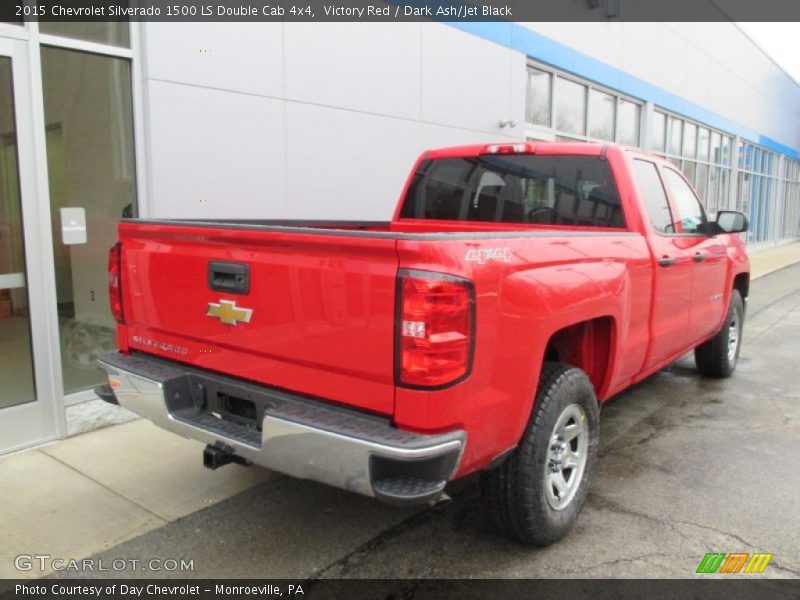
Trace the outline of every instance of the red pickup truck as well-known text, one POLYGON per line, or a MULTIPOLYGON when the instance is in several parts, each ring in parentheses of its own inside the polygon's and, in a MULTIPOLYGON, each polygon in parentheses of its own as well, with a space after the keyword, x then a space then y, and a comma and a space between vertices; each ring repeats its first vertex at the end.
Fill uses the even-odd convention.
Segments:
POLYGON ((728 377, 737 363, 749 284, 749 262, 738 234, 748 226, 744 214, 723 210, 710 222, 692 188, 672 164, 636 150, 610 144, 538 142, 465 146, 424 152, 412 170, 392 222, 183 221, 123 220, 110 255, 110 297, 120 351, 101 358, 109 383, 97 393, 173 432, 205 442, 204 463, 212 469, 230 462, 261 465, 289 475, 315 480, 400 505, 439 500, 447 482, 480 470, 482 490, 491 520, 506 533, 534 544, 548 544, 565 535, 581 509, 597 457, 600 403, 694 349, 698 370, 709 377, 728 377))

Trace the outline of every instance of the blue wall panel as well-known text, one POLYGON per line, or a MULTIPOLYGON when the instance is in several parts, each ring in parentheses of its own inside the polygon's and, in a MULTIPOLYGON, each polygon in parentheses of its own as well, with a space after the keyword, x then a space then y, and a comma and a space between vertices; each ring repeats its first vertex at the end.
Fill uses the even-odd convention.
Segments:
POLYGON ((796 159, 800 159, 800 151, 761 134, 655 85, 638 78, 515 23, 509 22, 472 22, 468 23, 448 22, 450 26, 512 49, 529 57, 634 97, 651 102, 667 110, 687 117, 734 135, 738 135, 747 140, 796 159))

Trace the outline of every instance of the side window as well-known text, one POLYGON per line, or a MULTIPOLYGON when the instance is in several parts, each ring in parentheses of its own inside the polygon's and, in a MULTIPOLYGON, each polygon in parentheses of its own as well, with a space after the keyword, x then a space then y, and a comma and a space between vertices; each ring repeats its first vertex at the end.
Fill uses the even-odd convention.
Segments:
POLYGON ((677 212, 679 216, 682 233, 697 233, 707 222, 702 206, 692 189, 680 175, 675 171, 671 169, 664 169, 666 183, 672 193, 672 196, 676 204, 677 212))
POLYGON ((644 201, 652 224, 657 231, 670 234, 675 232, 673 221, 667 196, 655 164, 644 160, 635 159, 633 162, 635 174, 644 197, 644 201))

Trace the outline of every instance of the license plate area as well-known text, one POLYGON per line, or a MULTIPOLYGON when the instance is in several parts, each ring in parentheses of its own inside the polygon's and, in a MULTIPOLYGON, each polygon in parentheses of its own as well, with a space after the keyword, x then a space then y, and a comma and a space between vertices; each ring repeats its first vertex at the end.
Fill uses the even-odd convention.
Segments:
POLYGON ((256 391, 245 385, 239 385, 218 380, 214 378, 191 375, 192 403, 197 411, 206 413, 215 418, 242 426, 260 432, 262 428, 262 424, 265 410, 273 404, 262 390, 256 391))
POLYGON ((217 411, 222 418, 243 425, 253 427, 259 430, 261 429, 257 419, 257 411, 255 403, 252 401, 222 392, 218 392, 217 397, 217 411))

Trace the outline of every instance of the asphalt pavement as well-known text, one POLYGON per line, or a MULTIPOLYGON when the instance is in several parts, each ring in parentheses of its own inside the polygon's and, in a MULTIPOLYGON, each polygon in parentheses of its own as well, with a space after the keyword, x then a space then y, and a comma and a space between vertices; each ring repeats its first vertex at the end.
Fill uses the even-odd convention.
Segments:
POLYGON ((193 561, 194 571, 153 573, 130 570, 102 574, 120 577, 332 578, 403 578, 692 577, 706 552, 768 552, 774 555, 763 576, 800 578, 800 539, 798 497, 800 490, 800 264, 765 276, 752 284, 740 362, 732 379, 705 380, 696 373, 691 354, 613 399, 602 408, 600 458, 586 506, 569 537, 546 549, 532 548, 497 535, 484 519, 475 477, 451 485, 452 503, 444 507, 401 510, 315 483, 277 476, 232 498, 196 512, 96 555, 108 563, 115 559, 185 558, 193 561))

